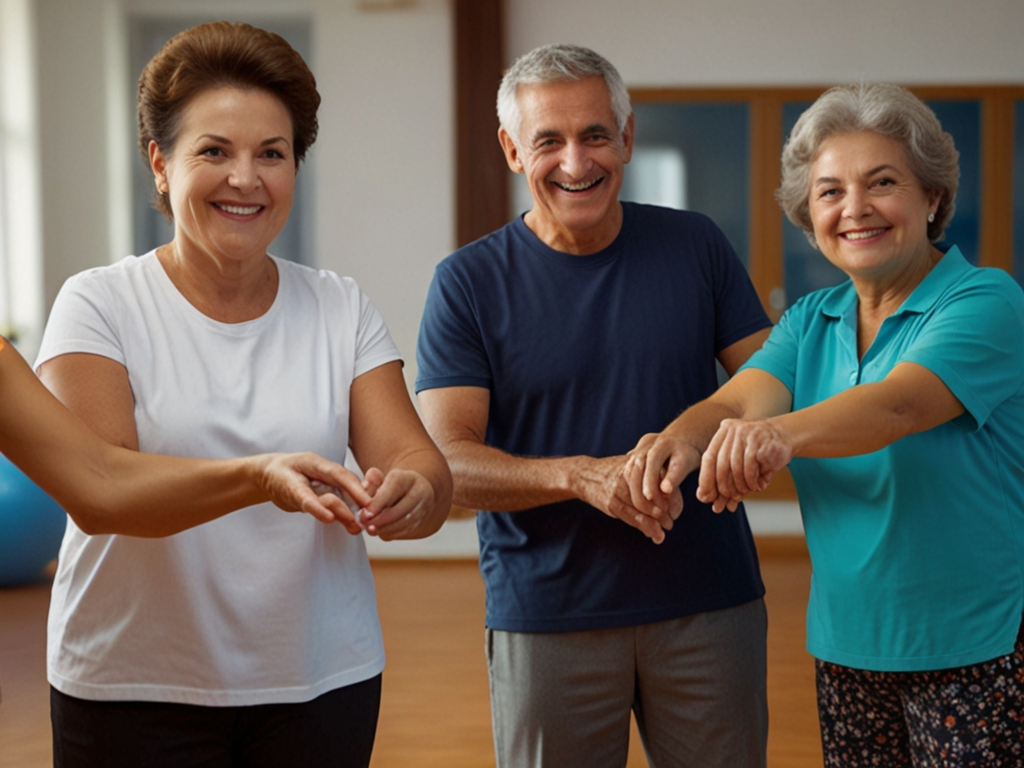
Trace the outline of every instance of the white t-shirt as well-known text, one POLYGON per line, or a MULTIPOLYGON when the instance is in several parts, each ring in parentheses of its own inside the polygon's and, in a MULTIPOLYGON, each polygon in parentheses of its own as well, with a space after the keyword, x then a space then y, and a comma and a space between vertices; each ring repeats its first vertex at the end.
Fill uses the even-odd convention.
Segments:
MULTIPOLYGON (((375 677, 384 667, 384 653, 372 576, 362 538, 299 513, 287 514, 269 503, 250 507, 168 538, 148 539, 116 535, 87 536, 69 520, 53 588, 48 627, 48 679, 54 687, 69 695, 90 700, 143 700, 221 706, 307 701, 327 691, 375 677)), ((174 287, 153 252, 79 274, 65 283, 51 312, 36 365, 66 353, 93 353, 125 365, 135 400, 135 417, 141 451, 193 457, 233 457, 265 452, 310 450, 342 463, 347 455, 350 385, 354 378, 400 356, 378 312, 351 279, 275 259, 280 277, 278 293, 270 310, 257 320, 234 324, 219 323, 197 311, 174 287)))

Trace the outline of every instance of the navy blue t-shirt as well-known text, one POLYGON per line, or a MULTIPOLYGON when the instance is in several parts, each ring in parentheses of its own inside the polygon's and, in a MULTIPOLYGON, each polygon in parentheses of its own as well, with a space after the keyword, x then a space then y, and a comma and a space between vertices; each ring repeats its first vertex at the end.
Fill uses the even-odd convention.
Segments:
MULTIPOLYGON (((548 248, 520 219, 452 254, 438 265, 429 291, 419 337, 417 391, 449 386, 477 386, 491 390, 486 443, 512 454, 536 457, 582 455, 601 457, 627 453, 644 433, 660 431, 685 408, 709 396, 717 388, 716 353, 770 325, 742 264, 717 226, 701 214, 623 202, 623 228, 607 250, 578 257, 548 248)), ((481 567, 487 594, 487 627, 509 631, 578 631, 649 623, 739 605, 764 595, 755 550, 744 510, 717 515, 695 499, 696 472, 683 484, 684 512, 661 545, 655 545, 639 531, 577 499, 517 512, 477 514, 481 567)))

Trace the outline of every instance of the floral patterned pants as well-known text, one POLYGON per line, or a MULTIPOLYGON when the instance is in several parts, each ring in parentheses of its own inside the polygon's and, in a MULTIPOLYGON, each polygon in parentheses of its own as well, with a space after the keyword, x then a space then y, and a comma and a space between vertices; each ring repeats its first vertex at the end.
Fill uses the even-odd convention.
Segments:
POLYGON ((848 768, 906 766, 921 768, 1024 768, 1024 626, 1012 654, 967 667, 915 673, 863 671, 817 660, 816 667, 819 717, 826 768, 848 768))

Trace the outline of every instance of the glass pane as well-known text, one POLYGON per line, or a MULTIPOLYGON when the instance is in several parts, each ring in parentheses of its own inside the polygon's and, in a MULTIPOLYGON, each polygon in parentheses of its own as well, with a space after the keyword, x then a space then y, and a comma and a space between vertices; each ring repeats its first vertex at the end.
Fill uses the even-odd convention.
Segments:
POLYGON ((945 240, 939 244, 941 249, 956 244, 971 263, 977 263, 979 237, 981 140, 981 104, 978 100, 956 101, 943 101, 931 100, 926 102, 936 114, 944 129, 951 134, 960 155, 960 183, 956 200, 956 212, 946 231, 945 240))
POLYGON ((1019 283, 1024 287, 1024 101, 1017 101, 1015 115, 1015 138, 1013 184, 1014 195, 1013 212, 1014 228, 1013 251, 1013 265, 1014 275, 1019 283))
POLYGON ((636 131, 634 156, 626 171, 620 199, 659 204, 701 212, 711 217, 725 233, 745 265, 748 261, 749 245, 749 107, 745 104, 727 103, 672 104, 664 103, 634 104, 636 131))

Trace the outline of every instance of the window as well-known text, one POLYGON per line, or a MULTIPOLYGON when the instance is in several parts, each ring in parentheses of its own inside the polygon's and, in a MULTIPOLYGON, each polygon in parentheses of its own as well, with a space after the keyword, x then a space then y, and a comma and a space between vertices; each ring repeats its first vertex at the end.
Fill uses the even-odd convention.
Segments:
POLYGON ((33 39, 29 3, 0 0, 0 333, 17 343, 22 353, 31 359, 41 334, 44 315, 42 283, 42 242, 38 196, 39 185, 36 116, 32 94, 33 39))
MULTIPOLYGON (((632 95, 636 116, 637 150, 676 145, 687 160, 685 199, 691 208, 707 213, 720 224, 750 271, 755 286, 774 320, 802 294, 846 279, 812 248, 801 231, 786 220, 772 197, 779 180, 782 143, 798 117, 825 88, 768 88, 760 89, 634 89, 632 95), (694 166, 699 159, 707 171, 694 166)), ((968 259, 980 265, 1000 267, 1013 273, 1024 283, 1024 86, 986 87, 931 87, 911 88, 935 111, 944 128, 952 134, 960 154, 961 178, 956 215, 947 232, 947 242, 958 244, 968 259)))

